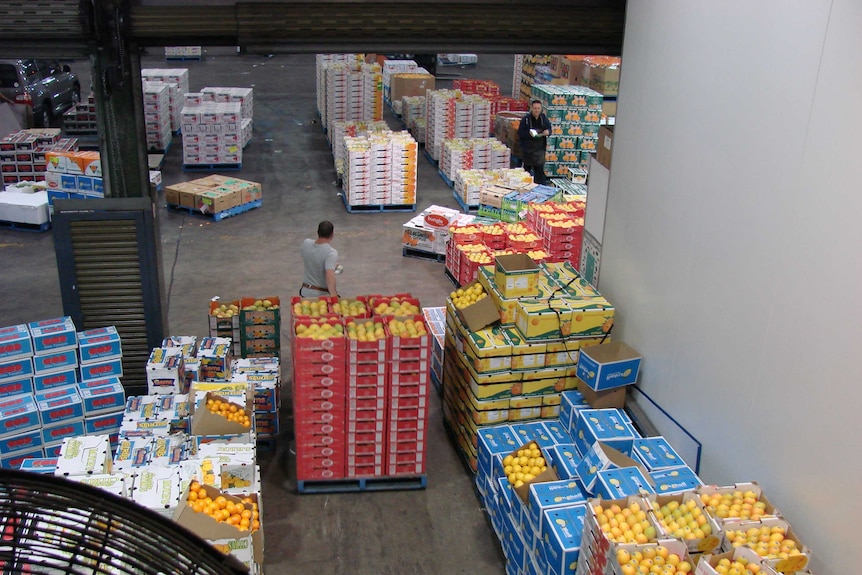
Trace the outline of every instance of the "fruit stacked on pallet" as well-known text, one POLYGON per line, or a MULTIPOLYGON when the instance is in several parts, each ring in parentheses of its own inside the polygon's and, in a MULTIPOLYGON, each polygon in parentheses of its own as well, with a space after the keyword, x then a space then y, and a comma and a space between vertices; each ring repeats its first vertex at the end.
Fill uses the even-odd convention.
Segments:
POLYGON ((404 224, 402 236, 402 247, 412 251, 438 255, 445 255, 450 237, 449 229, 454 226, 470 224, 477 220, 474 215, 466 214, 454 209, 443 206, 431 205, 404 224))
POLYGON ((428 90, 434 90, 436 86, 436 78, 425 69, 420 67, 411 72, 404 72, 392 74, 390 79, 389 102, 392 110, 395 115, 399 117, 403 117, 403 98, 407 96, 424 96, 428 90))
MULTIPOLYGON (((251 140, 253 131, 253 89, 249 87, 204 87, 199 94, 202 102, 207 103, 211 102, 218 103, 240 103, 240 115, 242 119, 240 125, 240 143, 242 148, 245 148, 251 140)), ((227 141, 232 144, 232 137, 227 141)))
POLYGON ((360 54, 316 54, 316 87, 317 109, 322 121, 322 125, 325 131, 328 125, 327 108, 327 86, 326 69, 330 64, 345 63, 356 64, 364 61, 364 55, 360 54))
POLYGON ((48 196, 51 203, 56 199, 81 199, 100 198, 105 197, 100 152, 62 151, 53 150, 45 153, 47 168, 45 175, 45 181, 48 191, 48 196))
POLYGON ((223 303, 217 300, 210 301, 209 320, 209 336, 214 337, 231 338, 233 342, 232 352, 239 357, 280 357, 280 299, 275 296, 263 298, 245 297, 223 303))
POLYGON ((598 133, 601 119, 603 98, 601 94, 583 86, 565 86, 546 84, 539 84, 532 87, 532 97, 541 101, 545 108, 545 112, 551 124, 551 132, 546 150, 545 173, 550 176, 568 177, 570 166, 587 171, 589 164, 589 155, 597 151, 598 133))
MULTIPOLYGON (((473 207, 482 204, 482 191, 489 186, 501 186, 513 190, 531 190, 535 188, 532 177, 529 173, 521 169, 504 168, 493 170, 461 170, 457 172, 454 182, 454 189, 456 194, 466 205, 473 207)), ((502 219, 499 210, 480 214, 498 219, 502 219)), ((542 198, 549 199, 557 193, 552 194, 541 194, 542 198)), ((519 221, 520 218, 513 218, 508 221, 519 221)))
MULTIPOLYGON (((416 121, 421 119, 424 125, 426 110, 426 96, 406 96, 402 97, 402 119, 406 128, 412 133, 416 125, 416 121)), ((424 143, 423 139, 420 143, 424 143)))
POLYGON ((78 151, 78 138, 60 138, 61 130, 54 128, 13 131, 0 140, 0 172, 2 176, 4 185, 16 184, 20 181, 44 181, 47 168, 46 152, 53 151, 78 151))
POLYGON ((92 135, 98 133, 98 122, 96 112, 96 107, 94 94, 90 93, 85 101, 79 102, 75 104, 63 114, 63 130, 66 134, 75 135, 92 135))
POLYGON ((326 85, 326 127, 328 134, 333 132, 335 122, 363 120, 368 121, 383 119, 383 96, 381 67, 376 64, 331 63, 325 67, 326 85))
POLYGON ((484 96, 496 96, 500 94, 500 86, 495 82, 490 80, 470 79, 459 79, 453 80, 452 89, 459 90, 465 94, 476 94, 484 96))
POLYGON ((347 122, 335 122, 332 134, 330 136, 330 142, 335 160, 336 173, 341 177, 344 173, 344 161, 347 155, 347 151, 345 143, 345 137, 361 137, 366 135, 370 132, 389 132, 390 128, 385 121, 351 121, 347 122))
POLYGON ((417 63, 412 60, 395 60, 387 59, 383 61, 381 69, 381 76, 383 91, 384 101, 392 106, 393 103, 391 97, 391 79, 394 74, 411 73, 415 72, 420 69, 417 63))
POLYGON ((457 90, 434 90, 427 92, 427 107, 426 120, 427 124, 426 141, 426 150, 434 161, 440 161, 444 140, 458 138, 486 138, 490 132, 490 103, 479 95, 466 95, 457 90))
POLYGON ((234 209, 242 210, 248 208, 260 206, 262 202, 262 188, 260 183, 214 174, 200 179, 165 186, 164 191, 166 204, 170 207, 180 207, 206 214, 216 216, 234 209))
POLYGON ((178 132, 181 128, 182 121, 181 113, 185 100, 184 101, 185 94, 189 92, 189 72, 187 68, 147 68, 141 70, 141 76, 144 83, 154 82, 166 84, 168 88, 170 124, 170 129, 174 132, 178 132))
POLYGON ((613 320, 615 308, 580 276, 568 262, 538 264, 525 254, 497 256, 493 266, 480 266, 478 279, 453 292, 447 300, 446 350, 444 354, 444 419, 459 439, 462 453, 474 470, 477 464, 476 438, 483 426, 502 422, 558 417, 560 410, 561 391, 577 387, 576 372, 580 350, 607 339, 613 320))
POLYGON ((495 139, 484 137, 482 138, 460 138, 448 139, 443 142, 440 160, 440 170, 449 180, 454 180, 459 170, 485 170, 508 169, 510 165, 510 150, 504 145, 495 139))
POLYGON ((522 99, 531 100, 532 96, 531 88, 537 81, 542 66, 547 67, 551 61, 551 56, 545 55, 524 55, 523 58, 517 59, 514 74, 516 82, 515 85, 519 86, 519 95, 522 99), (522 65, 517 66, 518 62, 522 65))
POLYGON ((64 439, 91 433, 117 434, 121 419, 119 415, 125 402, 125 392, 120 380, 122 373, 122 353, 119 335, 114 326, 78 332, 71 318, 63 317, 13 326, 0 329, 0 416, 5 421, 0 438, 0 467, 17 468, 24 459, 32 458, 55 457, 64 439))
POLYGON ((294 402, 297 451, 297 479, 303 482, 377 477, 424 476, 425 465, 430 349, 430 337, 417 300, 406 294, 388 297, 364 295, 352 301, 326 297, 315 300, 296 298, 292 301, 292 322, 294 369, 294 402))
MULTIPOLYGON (((147 148, 151 150, 166 151, 170 145, 172 136, 170 103, 171 97, 171 88, 168 84, 160 82, 143 82, 143 98, 147 148)), ((176 92, 175 86, 172 91, 176 92)))
POLYGON ((200 60, 202 57, 202 46, 172 46, 170 47, 165 47, 164 50, 166 60, 200 60))
POLYGON ((192 166, 229 165, 239 167, 242 163, 243 128, 240 102, 219 102, 205 101, 202 93, 186 93, 181 113, 183 153, 183 165, 192 166))
POLYGON ((416 205, 417 152, 419 146, 408 132, 396 132, 382 131, 368 133, 364 136, 355 138, 347 137, 343 138, 346 151, 342 186, 345 192, 345 202, 351 206, 371 205, 376 206, 398 205, 416 205))

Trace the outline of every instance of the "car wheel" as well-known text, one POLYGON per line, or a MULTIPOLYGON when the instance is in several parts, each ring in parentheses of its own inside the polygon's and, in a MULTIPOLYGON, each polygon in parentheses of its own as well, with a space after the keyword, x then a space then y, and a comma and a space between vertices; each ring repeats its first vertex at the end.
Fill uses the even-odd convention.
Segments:
POLYGON ((37 116, 40 127, 45 128, 50 128, 52 120, 52 116, 50 104, 46 102, 44 103, 41 111, 37 116))

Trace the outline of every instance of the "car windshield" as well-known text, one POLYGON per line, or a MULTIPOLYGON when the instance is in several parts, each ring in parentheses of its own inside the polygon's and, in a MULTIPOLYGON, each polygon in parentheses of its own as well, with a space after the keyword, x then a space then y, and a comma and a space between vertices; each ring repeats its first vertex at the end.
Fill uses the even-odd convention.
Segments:
POLYGON ((0 88, 9 88, 16 87, 19 81, 16 67, 11 64, 0 64, 0 88))

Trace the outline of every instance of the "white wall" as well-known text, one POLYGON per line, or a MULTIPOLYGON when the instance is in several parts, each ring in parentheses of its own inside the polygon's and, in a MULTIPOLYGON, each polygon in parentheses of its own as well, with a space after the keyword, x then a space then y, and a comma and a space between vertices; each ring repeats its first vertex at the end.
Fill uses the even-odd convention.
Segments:
POLYGON ((862 4, 852 0, 687 2, 668 0, 629 0, 623 54, 623 66, 603 248, 600 288, 619 309, 615 337, 633 345, 646 357, 641 386, 705 443, 701 477, 712 483, 758 480, 814 551, 813 569, 820 575, 858 572, 858 551, 851 545, 862 509, 857 493, 862 481, 862 415, 862 125, 862 4))

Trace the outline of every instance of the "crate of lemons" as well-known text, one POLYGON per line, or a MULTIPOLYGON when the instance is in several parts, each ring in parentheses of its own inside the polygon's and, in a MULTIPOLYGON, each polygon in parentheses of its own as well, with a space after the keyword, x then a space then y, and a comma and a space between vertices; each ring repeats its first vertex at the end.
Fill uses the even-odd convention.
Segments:
POLYGON ((534 479, 541 473, 547 470, 547 463, 538 446, 534 441, 521 448, 512 454, 508 455, 503 459, 504 471, 508 480, 513 487, 517 488, 534 479))
POLYGON ((460 288, 450 293, 450 297, 456 309, 463 309, 487 297, 487 293, 485 292, 483 286, 477 282, 471 286, 460 288))

